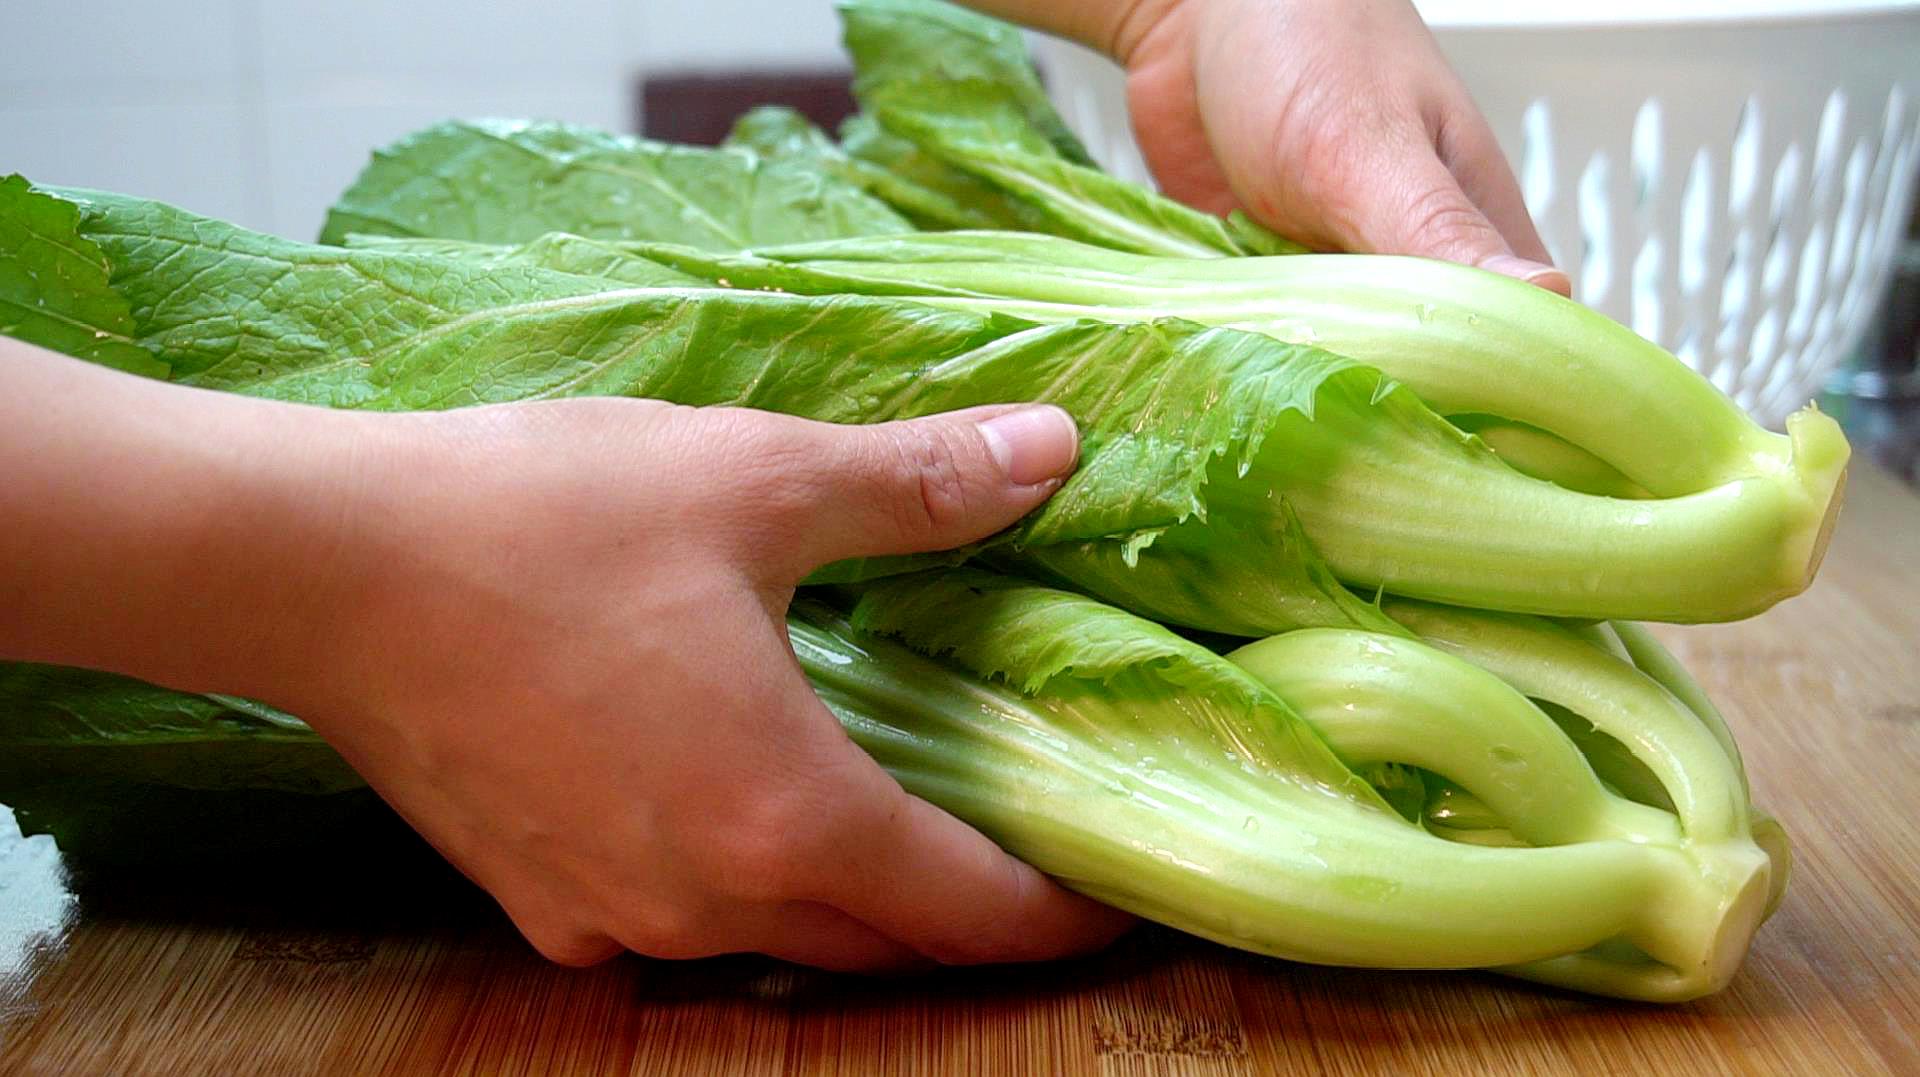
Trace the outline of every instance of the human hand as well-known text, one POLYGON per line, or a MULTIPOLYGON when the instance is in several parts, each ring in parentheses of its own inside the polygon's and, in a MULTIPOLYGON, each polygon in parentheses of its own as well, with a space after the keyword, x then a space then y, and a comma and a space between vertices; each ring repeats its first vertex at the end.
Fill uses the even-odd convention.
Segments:
POLYGON ((608 399, 484 408, 368 425, 353 497, 360 501, 341 570, 353 630, 324 645, 326 682, 315 694, 291 700, 402 815, 500 903, 542 954, 565 964, 589 964, 627 949, 673 959, 750 950, 836 970, 1041 959, 1101 946, 1129 919, 1059 887, 952 817, 908 794, 854 745, 809 688, 786 641, 783 616, 797 581, 818 565, 841 558, 950 548, 1000 530, 1043 501, 1072 467, 1078 443, 1070 419, 1056 409, 985 408, 904 423, 846 428, 760 412, 608 399))
POLYGON ((1143 154, 1167 194, 1219 214, 1239 208, 1286 236, 1319 248, 1428 256, 1474 265, 1570 294, 1568 277, 1552 266, 1493 134, 1408 0, 1138 0, 1109 30, 1109 51, 1127 67, 1129 108, 1143 154))

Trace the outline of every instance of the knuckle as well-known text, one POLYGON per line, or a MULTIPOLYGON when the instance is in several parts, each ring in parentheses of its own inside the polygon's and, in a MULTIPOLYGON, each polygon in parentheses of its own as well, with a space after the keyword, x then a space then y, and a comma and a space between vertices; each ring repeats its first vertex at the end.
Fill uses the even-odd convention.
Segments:
POLYGON ((680 904, 643 903, 621 918, 619 939, 629 950, 654 958, 678 960, 710 956, 717 952, 709 939, 708 919, 696 910, 680 904))
POLYGON ((967 519, 972 498, 963 463, 966 451, 958 442, 958 434, 943 424, 909 423, 896 427, 889 441, 898 493, 892 500, 902 534, 917 536, 942 534, 967 519))
POLYGON ((617 952, 618 947, 604 935, 582 929, 569 927, 522 927, 522 934, 541 956, 554 964, 574 968, 583 968, 601 963, 617 952))
POLYGON ((984 943, 969 939, 946 938, 920 943, 916 948, 928 959, 942 965, 961 966, 988 964, 1007 959, 984 943))
POLYGON ((1406 216, 1409 237, 1418 239, 1424 247, 1449 257, 1470 255, 1497 237, 1481 213, 1456 190, 1431 188, 1414 196, 1407 205, 1406 216))
POLYGON ((791 417, 722 407, 706 413, 698 445, 689 446, 684 464, 712 495, 701 500, 712 524, 737 532, 750 545, 787 536, 807 525, 823 495, 822 487, 831 477, 822 473, 820 442, 791 417))
POLYGON ((718 816, 725 821, 708 831, 711 837, 704 874, 712 888, 729 898, 753 904, 816 898, 840 885, 852 858, 861 854, 852 837, 875 838, 876 826, 868 776, 862 773, 867 757, 848 749, 843 738, 838 744, 794 745, 791 770, 718 816))
POLYGON ((826 827, 824 813, 806 799, 792 795, 768 795, 729 814, 728 820, 713 831, 707 874, 715 888, 730 897, 747 902, 774 902, 790 897, 799 886, 809 865, 820 854, 826 827))

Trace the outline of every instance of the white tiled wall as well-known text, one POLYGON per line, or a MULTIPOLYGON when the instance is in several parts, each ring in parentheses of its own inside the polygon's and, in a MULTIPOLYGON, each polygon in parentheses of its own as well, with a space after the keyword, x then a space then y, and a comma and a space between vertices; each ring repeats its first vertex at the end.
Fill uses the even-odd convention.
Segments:
POLYGON ((546 0, 542 2, 297 0, 7 0, 0 21, 0 174, 18 171, 39 182, 100 187, 161 198, 258 228, 306 238, 317 231, 327 203, 350 182, 372 148, 434 120, 455 115, 503 115, 560 118, 618 129, 631 127, 633 81, 645 70, 834 64, 839 54, 830 0, 546 0))

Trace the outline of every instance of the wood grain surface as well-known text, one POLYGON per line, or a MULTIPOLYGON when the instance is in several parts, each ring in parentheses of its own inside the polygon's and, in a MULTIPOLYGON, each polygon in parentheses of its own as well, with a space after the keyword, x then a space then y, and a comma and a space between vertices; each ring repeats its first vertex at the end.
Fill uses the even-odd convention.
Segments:
POLYGON ((1788 825, 1799 857, 1789 894, 1730 990, 1700 1003, 1667 1008, 1590 999, 1478 974, 1406 974, 1323 969, 1252 957, 1157 930, 1140 932, 1103 956, 1048 967, 956 971, 892 983, 832 977, 746 957, 674 965, 629 957, 585 972, 547 966, 522 945, 487 900, 421 851, 316 855, 289 869, 242 863, 184 877, 107 877, 66 884, 43 843, 0 842, 0 1074, 772 1074, 1681 1073, 1920 1074, 1920 829, 1914 825, 1920 766, 1920 500, 1882 473, 1859 467, 1827 568, 1813 592, 1748 623, 1662 632, 1727 711, 1746 750, 1757 799, 1788 825))

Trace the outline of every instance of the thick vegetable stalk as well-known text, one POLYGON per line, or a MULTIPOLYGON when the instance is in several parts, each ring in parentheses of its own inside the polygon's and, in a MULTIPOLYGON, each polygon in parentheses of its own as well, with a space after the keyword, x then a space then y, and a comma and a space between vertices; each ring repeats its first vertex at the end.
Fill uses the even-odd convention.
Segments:
POLYGON ((1389 600, 1383 611, 1432 645, 1497 676, 1546 711, 1581 749, 1591 767, 1609 788, 1643 803, 1675 812, 1686 839, 1697 847, 1757 844, 1773 863, 1767 907, 1769 915, 1782 898, 1791 866, 1791 848, 1780 824, 1752 806, 1741 754, 1724 720, 1696 682, 1644 627, 1627 623, 1572 626, 1544 619, 1389 600))
MULTIPOLYGON (((1389 762, 1415 766, 1444 779, 1452 814, 1462 814, 1466 798, 1489 817, 1465 838, 1478 844, 1543 846, 1618 839, 1679 849, 1704 879, 1743 880, 1763 861, 1767 883, 1759 914, 1769 914, 1784 886, 1788 863, 1783 839, 1775 850, 1745 831, 1701 840, 1685 834, 1673 813, 1626 799, 1605 786, 1573 741, 1540 708, 1488 671, 1409 639, 1353 630, 1309 629, 1256 642, 1229 656, 1299 712, 1349 765, 1389 762), (1495 829, 1507 839, 1490 840, 1495 829)), ((1729 969, 1674 969, 1616 942, 1581 955, 1509 969, 1517 975, 1593 990, 1619 991, 1628 983, 1638 997, 1684 998, 1718 989, 1729 969)), ((1611 685, 1593 684, 1594 694, 1604 696, 1611 685)))
POLYGON ((1564 707, 1619 744, 1651 772, 1670 799, 1687 835, 1700 842, 1747 836, 1751 825, 1745 779, 1730 737, 1724 740, 1695 711, 1630 661, 1609 653, 1572 630, 1541 619, 1389 600, 1385 612, 1418 633, 1423 640, 1492 673, 1527 696, 1564 707))
POLYGON ((1768 895, 1769 861, 1757 848, 1705 856, 1676 838, 1672 817, 1608 794, 1589 771, 1562 806, 1541 797, 1547 782, 1581 776, 1583 765, 1545 719, 1515 722, 1526 702, 1487 675, 1412 642, 1357 633, 1308 633, 1296 658, 1361 685, 1348 698, 1387 703, 1437 666, 1506 712, 1488 720, 1467 715, 1474 703, 1425 712, 1481 729, 1524 724, 1531 739, 1512 741, 1515 763, 1472 759, 1469 747, 1428 756, 1529 819, 1522 828, 1566 843, 1535 848, 1494 848, 1451 842, 1424 832, 1385 807, 1334 753, 1411 757, 1392 742, 1430 740, 1415 716, 1390 705, 1334 730, 1334 751, 1277 696, 1228 662, 1149 623, 1079 596, 967 571, 874 584, 848 622, 821 606, 798 606, 789 630, 803 665, 856 740, 913 791, 956 813, 1041 869, 1102 900, 1227 944, 1298 960, 1391 968, 1497 967, 1632 997, 1670 999, 1703 994, 1725 984, 1759 922, 1768 895), (1641 955, 1631 971, 1618 961, 1567 977, 1533 965, 1606 946, 1641 955), (1500 767, 1523 771, 1538 751, 1539 773, 1492 777, 1500 767), (1375 639, 1404 665, 1370 654, 1375 639), (919 655, 870 635, 898 636, 919 655))
POLYGON ((1486 415, 1524 422, 1581 447, 1659 497, 1688 493, 1751 475, 1762 458, 1791 463, 1786 444, 1757 427, 1709 382, 1633 331, 1577 303, 1506 276, 1434 260, 1386 256, 1332 255, 1205 259, 1140 256, 1054 237, 1012 232, 949 232, 858 237, 741 252, 696 251, 665 244, 636 244, 633 249, 708 279, 723 275, 741 287, 773 286, 797 293, 889 294, 960 307, 986 307, 1042 322, 1081 319, 1129 321, 1168 316, 1254 331, 1357 358, 1407 384, 1442 414, 1486 415))
POLYGON ((1534 846, 1610 839, 1677 844, 1681 835, 1673 814, 1636 803, 1607 790, 1573 741, 1528 699, 1489 672, 1415 640, 1356 630, 1307 629, 1251 643, 1227 656, 1296 709, 1346 764, 1397 763, 1417 767, 1458 784, 1504 821, 1511 834, 1534 846))
POLYGON ((740 253, 709 253, 650 243, 634 249, 684 271, 744 287, 769 287, 802 294, 843 293, 908 296, 931 304, 999 312, 1043 322, 1082 319, 1134 321, 1172 316, 1307 343, 1365 362, 1412 388, 1435 411, 1465 416, 1520 460, 1577 489, 1676 500, 1692 496, 1743 504, 1742 527, 1768 533, 1784 555, 1773 567, 1788 594, 1803 588, 1819 564, 1840 498, 1849 453, 1837 424, 1812 409, 1791 418, 1785 436, 1762 430, 1704 378, 1630 330, 1574 302, 1496 274, 1424 259, 1343 255, 1200 259, 1137 256, 1052 237, 1013 233, 957 233, 857 238, 740 253))

